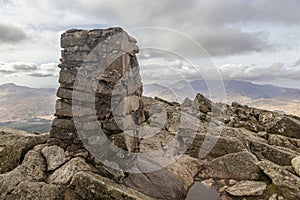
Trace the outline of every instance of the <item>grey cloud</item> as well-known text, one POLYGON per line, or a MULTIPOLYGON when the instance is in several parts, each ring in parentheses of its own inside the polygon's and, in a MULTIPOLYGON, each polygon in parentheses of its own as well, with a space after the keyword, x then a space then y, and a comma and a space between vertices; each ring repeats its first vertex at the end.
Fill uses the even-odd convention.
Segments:
POLYGON ((269 42, 267 38, 267 33, 263 32, 258 32, 250 33, 244 32, 237 28, 221 26, 221 27, 212 28, 211 30, 203 30, 199 29, 198 35, 193 36, 207 50, 210 55, 217 56, 227 55, 242 54, 254 52, 258 52, 270 50, 275 48, 269 42))
POLYGON ((54 77, 58 75, 58 70, 57 63, 45 63, 41 64, 21 62, 16 62, 12 63, 0 63, 0 74, 5 75, 10 75, 21 76, 26 75, 24 76, 39 77, 49 77, 53 76, 54 77))
POLYGON ((21 41, 25 39, 26 38, 26 34, 20 28, 10 25, 5 24, 0 22, 0 41, 2 44, 5 43, 16 43, 21 41))
POLYGON ((10 70, 0 70, 0 74, 4 75, 8 75, 16 73, 16 71, 10 70))
POLYGON ((252 1, 238 0, 232 0, 224 1, 213 0, 209 1, 199 1, 198 6, 203 9, 199 12, 198 17, 202 17, 206 21, 217 24, 232 23, 268 23, 288 25, 295 24, 299 24, 300 12, 299 13, 300 6, 300 2, 297 0, 282 0, 274 2, 269 0, 252 1))
MULTIPOLYGON (((220 1, 215 0, 205 1, 196 1, 190 0, 186 1, 176 0, 165 0, 159 3, 151 1, 129 0, 124 0, 117 3, 107 0, 94 0, 87 2, 82 0, 78 0, 70 6, 60 2, 57 6, 75 10, 110 24, 132 27, 147 27, 151 26, 160 27, 168 27, 182 32, 196 39, 211 55, 218 56, 222 56, 265 51, 275 48, 268 42, 268 34, 262 31, 256 32, 246 32, 238 28, 241 24, 253 23, 267 23, 284 24, 299 23, 300 14, 300 3, 295 0, 280 4, 264 0, 262 2, 238 0, 220 1), (135 5, 128 9, 123 8, 129 5, 135 5)), ((174 43, 179 48, 185 47, 178 41, 166 40, 170 43, 174 43)))
POLYGON ((20 71, 26 72, 31 71, 37 70, 37 65, 35 64, 15 64, 13 67, 15 70, 20 71))
POLYGON ((284 24, 299 24, 300 12, 299 13, 300 3, 298 0, 280 0, 275 2, 268 0, 253 1, 237 0, 229 0, 225 1, 213 0, 205 0, 201 1, 189 0, 165 0, 158 3, 154 1, 126 0, 120 1, 118 3, 108 0, 91 0, 87 2, 84 0, 76 0, 71 4, 66 1, 50 0, 58 9, 69 8, 77 10, 93 16, 104 18, 108 21, 113 22, 112 24, 121 23, 126 25, 151 26, 161 26, 170 27, 184 28, 186 24, 193 23, 194 25, 213 24, 242 23, 253 22, 284 24), (130 9, 123 9, 129 5, 131 5, 130 9))

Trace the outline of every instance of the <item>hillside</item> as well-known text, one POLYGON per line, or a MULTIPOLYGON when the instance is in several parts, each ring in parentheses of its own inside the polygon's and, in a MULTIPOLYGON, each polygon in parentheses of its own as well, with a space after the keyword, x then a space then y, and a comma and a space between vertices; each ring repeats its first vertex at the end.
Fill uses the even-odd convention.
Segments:
POLYGON ((0 86, 0 125, 5 126, 16 129, 29 131, 48 132, 50 128, 51 120, 53 119, 54 109, 55 109, 56 89, 42 88, 31 88, 23 86, 18 86, 14 84, 5 84, 0 86))

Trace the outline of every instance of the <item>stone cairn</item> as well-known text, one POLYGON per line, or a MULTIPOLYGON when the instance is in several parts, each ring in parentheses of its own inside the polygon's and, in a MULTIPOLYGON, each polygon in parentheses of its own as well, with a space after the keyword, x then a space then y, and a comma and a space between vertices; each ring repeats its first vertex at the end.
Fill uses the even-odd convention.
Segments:
POLYGON ((59 79, 60 86, 57 92, 56 112, 50 133, 50 142, 58 145, 62 147, 71 154, 78 154, 86 149, 90 152, 97 153, 103 156, 111 156, 106 148, 109 144, 103 144, 103 136, 107 137, 114 144, 124 150, 131 152, 139 152, 138 130, 136 127, 141 124, 144 118, 143 110, 143 106, 140 98, 142 94, 142 86, 138 62, 135 55, 139 50, 136 44, 136 40, 131 37, 124 31, 120 28, 110 28, 108 29, 84 30, 71 29, 62 34, 61 39, 62 54, 59 79), (102 130, 104 135, 99 134, 102 130))

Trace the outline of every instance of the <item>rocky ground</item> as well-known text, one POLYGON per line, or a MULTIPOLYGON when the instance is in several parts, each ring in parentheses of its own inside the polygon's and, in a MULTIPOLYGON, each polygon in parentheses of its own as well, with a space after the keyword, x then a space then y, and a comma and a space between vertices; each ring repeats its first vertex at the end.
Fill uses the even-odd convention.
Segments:
MULTIPOLYGON (((158 149, 163 149, 161 158, 175 157, 175 161, 156 172, 133 174, 119 172, 90 162, 88 151, 82 151, 75 154, 48 141, 49 137, 47 134, 41 135, 1 128, 0 133, 0 199, 145 199, 184 199, 189 187, 197 180, 208 187, 217 189, 221 194, 221 199, 262 199, 275 200, 288 199, 292 200, 300 199, 300 121, 298 117, 281 115, 272 112, 251 108, 234 103, 232 105, 218 104, 213 103, 199 94, 194 101, 187 99, 182 104, 167 102, 162 99, 143 97, 146 118, 141 127, 145 135, 154 132, 151 137, 144 137, 140 142, 140 152, 145 153, 158 149), (214 140, 216 144, 211 146, 206 144, 213 144, 214 140), (172 143, 174 137, 176 142, 172 143)), ((165 160, 159 159, 151 162, 163 166, 165 160)), ((117 142, 117 135, 111 140, 119 145, 123 142, 117 142)))

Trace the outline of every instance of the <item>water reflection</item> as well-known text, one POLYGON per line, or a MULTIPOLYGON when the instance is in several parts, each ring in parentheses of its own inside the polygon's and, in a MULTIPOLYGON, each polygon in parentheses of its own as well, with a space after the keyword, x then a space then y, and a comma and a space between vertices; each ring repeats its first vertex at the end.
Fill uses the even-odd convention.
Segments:
POLYGON ((206 187, 199 182, 195 182, 191 187, 188 192, 186 200, 219 200, 220 196, 220 195, 215 189, 211 189, 206 187))

